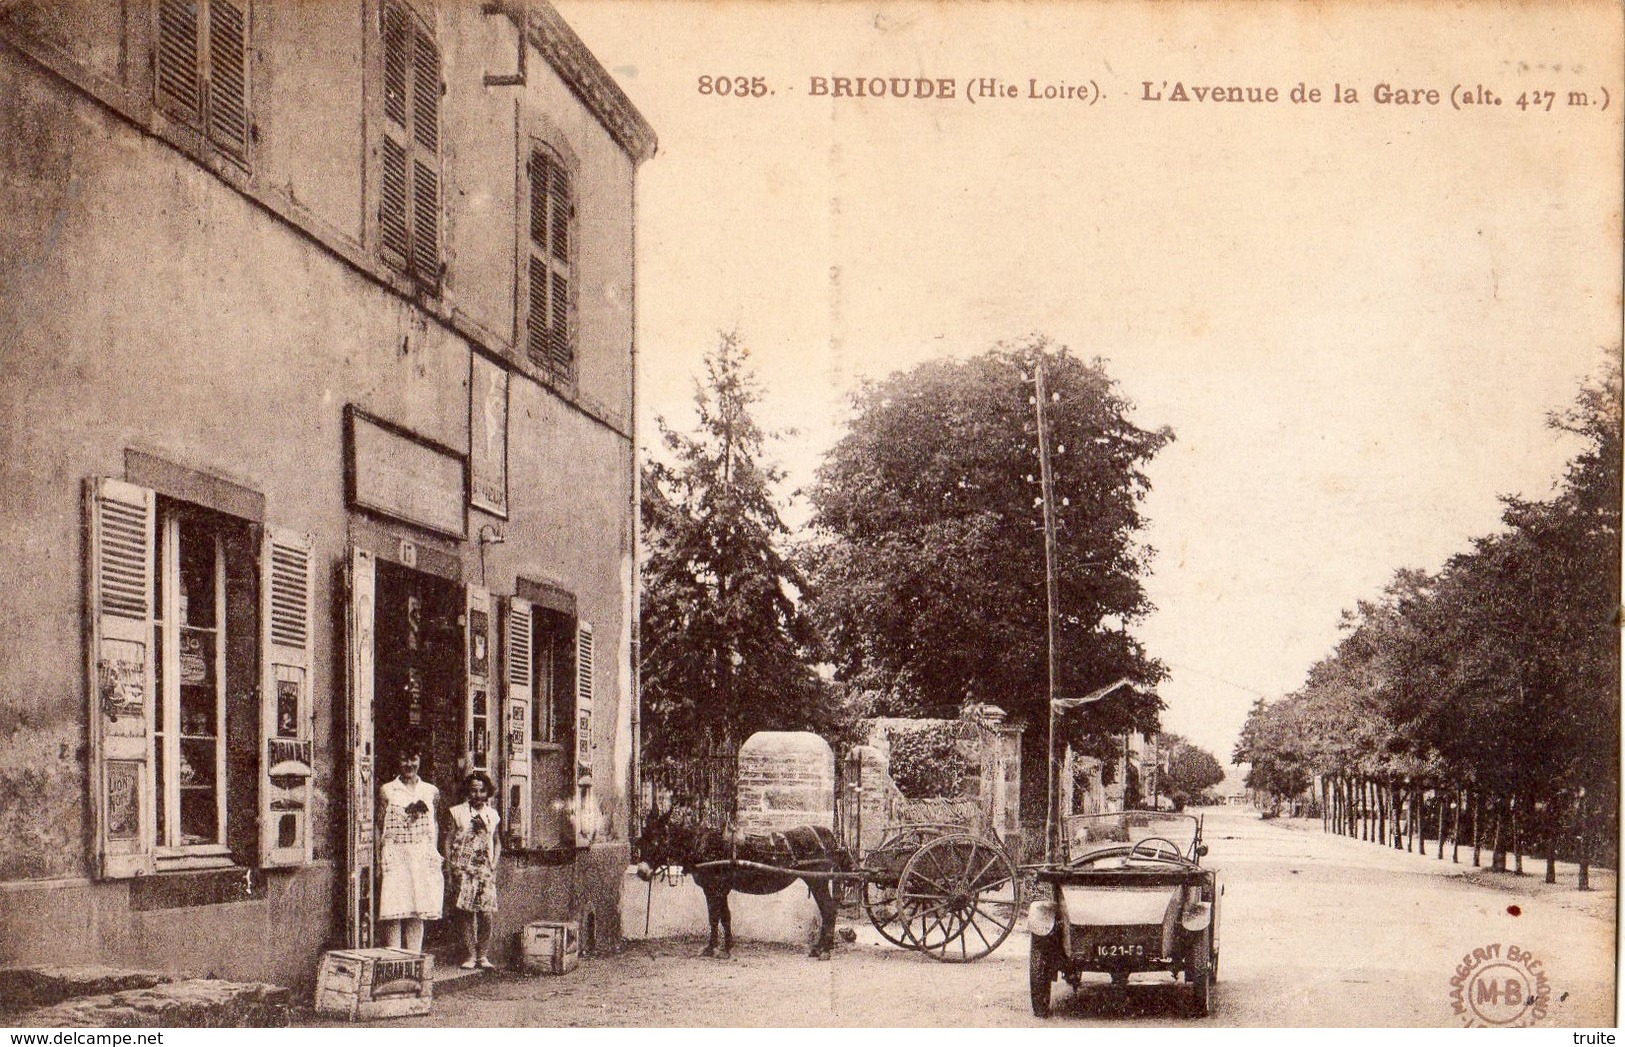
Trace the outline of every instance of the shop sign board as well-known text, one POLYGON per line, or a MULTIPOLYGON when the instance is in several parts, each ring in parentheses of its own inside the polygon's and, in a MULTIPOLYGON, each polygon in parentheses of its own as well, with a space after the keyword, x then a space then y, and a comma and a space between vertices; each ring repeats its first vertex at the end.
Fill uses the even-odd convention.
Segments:
POLYGON ((465 491, 467 487, 465 461, 458 453, 350 407, 346 414, 346 474, 348 502, 354 508, 367 510, 452 537, 466 537, 465 491))

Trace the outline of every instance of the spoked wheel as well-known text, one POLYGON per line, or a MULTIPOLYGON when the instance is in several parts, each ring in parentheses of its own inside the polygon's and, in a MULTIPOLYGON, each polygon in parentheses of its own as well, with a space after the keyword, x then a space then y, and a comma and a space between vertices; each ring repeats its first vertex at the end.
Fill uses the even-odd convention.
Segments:
POLYGON ((905 931, 899 916, 896 885, 873 880, 865 880, 862 886, 861 900, 865 913, 874 927, 887 941, 905 948, 915 948, 905 931))
POLYGON ((918 824, 901 827, 890 833, 880 845, 869 852, 865 862, 873 863, 878 871, 890 873, 884 878, 866 879, 862 884, 860 898, 866 916, 884 939, 900 947, 912 949, 916 947, 907 934, 899 915, 896 880, 910 857, 929 841, 955 832, 955 827, 933 824, 918 824))
POLYGON ((1012 931, 1019 909, 1019 892, 1014 865, 999 845, 981 837, 961 833, 928 841, 907 863, 897 884, 897 906, 903 929, 912 946, 940 961, 958 963, 976 960, 994 951, 1012 931))

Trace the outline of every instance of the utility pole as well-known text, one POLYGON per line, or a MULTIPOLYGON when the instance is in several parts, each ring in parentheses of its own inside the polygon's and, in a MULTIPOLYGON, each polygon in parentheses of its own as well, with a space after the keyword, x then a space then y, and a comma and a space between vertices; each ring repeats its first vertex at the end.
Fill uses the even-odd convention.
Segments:
POLYGON ((1046 861, 1053 862, 1060 848, 1059 765, 1056 699, 1057 678, 1056 647, 1058 620, 1057 558, 1053 484, 1050 458, 1046 409, 1045 358, 1041 349, 1035 365, 1035 399, 1039 449, 1045 554, 1045 572, 1047 607, 1048 729, 1048 788, 1045 849, 1046 861))

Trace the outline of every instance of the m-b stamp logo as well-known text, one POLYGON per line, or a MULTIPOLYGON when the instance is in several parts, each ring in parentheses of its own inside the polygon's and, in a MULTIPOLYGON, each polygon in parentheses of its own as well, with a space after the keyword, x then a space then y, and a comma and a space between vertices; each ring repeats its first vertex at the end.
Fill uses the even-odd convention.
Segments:
POLYGON ((1544 1020, 1550 1003, 1551 990, 1544 964, 1530 952, 1516 945, 1497 943, 1476 948, 1463 956, 1450 982, 1450 998, 1453 1015, 1466 1027, 1525 1027, 1544 1020))

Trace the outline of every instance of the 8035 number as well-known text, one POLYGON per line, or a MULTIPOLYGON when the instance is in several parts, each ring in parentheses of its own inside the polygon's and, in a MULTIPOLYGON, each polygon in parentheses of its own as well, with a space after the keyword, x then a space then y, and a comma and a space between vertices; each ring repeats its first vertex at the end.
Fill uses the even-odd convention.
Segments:
POLYGON ((757 98, 767 96, 770 92, 764 77, 726 76, 701 75, 697 80, 698 94, 709 95, 757 98))

